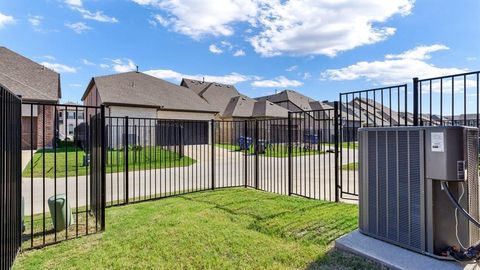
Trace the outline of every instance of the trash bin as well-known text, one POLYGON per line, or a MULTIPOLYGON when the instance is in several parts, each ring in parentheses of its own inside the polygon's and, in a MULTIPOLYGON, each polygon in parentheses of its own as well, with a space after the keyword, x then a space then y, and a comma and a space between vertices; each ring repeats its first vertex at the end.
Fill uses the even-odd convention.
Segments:
POLYGON ((241 151, 245 150, 249 150, 250 147, 253 142, 253 139, 251 137, 247 137, 241 136, 239 138, 239 143, 240 149, 241 151))
POLYGON ((73 216, 65 194, 58 194, 57 196, 53 196, 48 199, 48 204, 54 229, 58 232, 66 229, 70 225, 74 223, 73 216))
POLYGON ((314 134, 305 134, 304 137, 304 142, 310 144, 318 144, 318 135, 314 134))

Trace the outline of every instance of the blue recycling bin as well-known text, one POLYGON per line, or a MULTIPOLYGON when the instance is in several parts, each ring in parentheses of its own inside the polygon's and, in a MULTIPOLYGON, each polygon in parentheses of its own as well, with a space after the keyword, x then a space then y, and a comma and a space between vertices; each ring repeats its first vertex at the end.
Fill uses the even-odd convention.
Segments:
POLYGON ((318 135, 314 134, 305 134, 304 137, 304 142, 310 144, 318 144, 318 135))
POLYGON ((249 150, 251 145, 253 144, 253 139, 250 137, 240 136, 239 141, 240 150, 249 150))

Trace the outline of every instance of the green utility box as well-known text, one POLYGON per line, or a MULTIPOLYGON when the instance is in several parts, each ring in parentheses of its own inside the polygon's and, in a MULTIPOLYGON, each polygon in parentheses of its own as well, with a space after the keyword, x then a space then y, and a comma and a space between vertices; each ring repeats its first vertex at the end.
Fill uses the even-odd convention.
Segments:
POLYGON ((65 194, 59 194, 48 199, 48 204, 54 228, 57 232, 67 229, 69 225, 74 224, 74 221, 72 213, 65 194))

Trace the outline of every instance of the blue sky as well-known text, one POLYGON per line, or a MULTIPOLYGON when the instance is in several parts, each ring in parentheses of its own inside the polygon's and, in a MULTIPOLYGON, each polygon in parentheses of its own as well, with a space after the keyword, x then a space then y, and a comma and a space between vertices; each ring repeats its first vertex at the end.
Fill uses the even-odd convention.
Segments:
POLYGON ((480 69, 480 1, 396 0, 383 1, 371 0, 301 0, 293 1, 259 0, 64 0, 0 1, 0 44, 20 53, 61 73, 63 101, 79 101, 91 77, 132 70, 138 65, 140 70, 178 84, 181 77, 205 78, 226 83, 234 83, 241 92, 253 97, 273 93, 277 90, 294 89, 319 100, 336 99, 339 92, 356 90, 398 83, 409 83, 414 75, 422 78, 480 69))

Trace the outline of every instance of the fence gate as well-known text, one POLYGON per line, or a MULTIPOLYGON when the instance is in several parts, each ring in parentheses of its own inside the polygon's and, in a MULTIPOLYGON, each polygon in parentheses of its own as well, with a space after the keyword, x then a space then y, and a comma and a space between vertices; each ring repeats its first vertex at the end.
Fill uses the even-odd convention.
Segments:
POLYGON ((0 269, 8 269, 12 266, 21 244, 21 231, 22 227, 21 206, 21 177, 20 173, 21 163, 21 150, 20 146, 21 126, 21 100, 6 89, 0 86, 0 269))
POLYGON ((338 104, 336 101, 332 107, 322 110, 295 112, 289 113, 288 126, 288 152, 289 168, 288 172, 289 176, 289 194, 293 194, 309 198, 333 201, 338 201, 339 197, 338 180, 338 161, 340 149, 338 143, 338 104))
POLYGON ((412 111, 412 99, 413 95, 408 93, 406 84, 387 87, 364 90, 340 94, 340 106, 339 110, 340 124, 339 145, 341 149, 340 154, 340 169, 339 167, 341 199, 358 199, 358 183, 359 179, 358 174, 358 129, 361 127, 376 127, 399 126, 414 125, 414 115, 407 110, 412 111))
POLYGON ((34 103, 22 102, 22 128, 26 128, 29 132, 23 133, 22 141, 24 150, 21 154, 25 160, 29 160, 25 167, 20 169, 22 176, 22 196, 24 200, 24 230, 22 234, 22 249, 37 248, 101 231, 104 229, 105 179, 104 115, 102 107, 68 104, 34 103))

